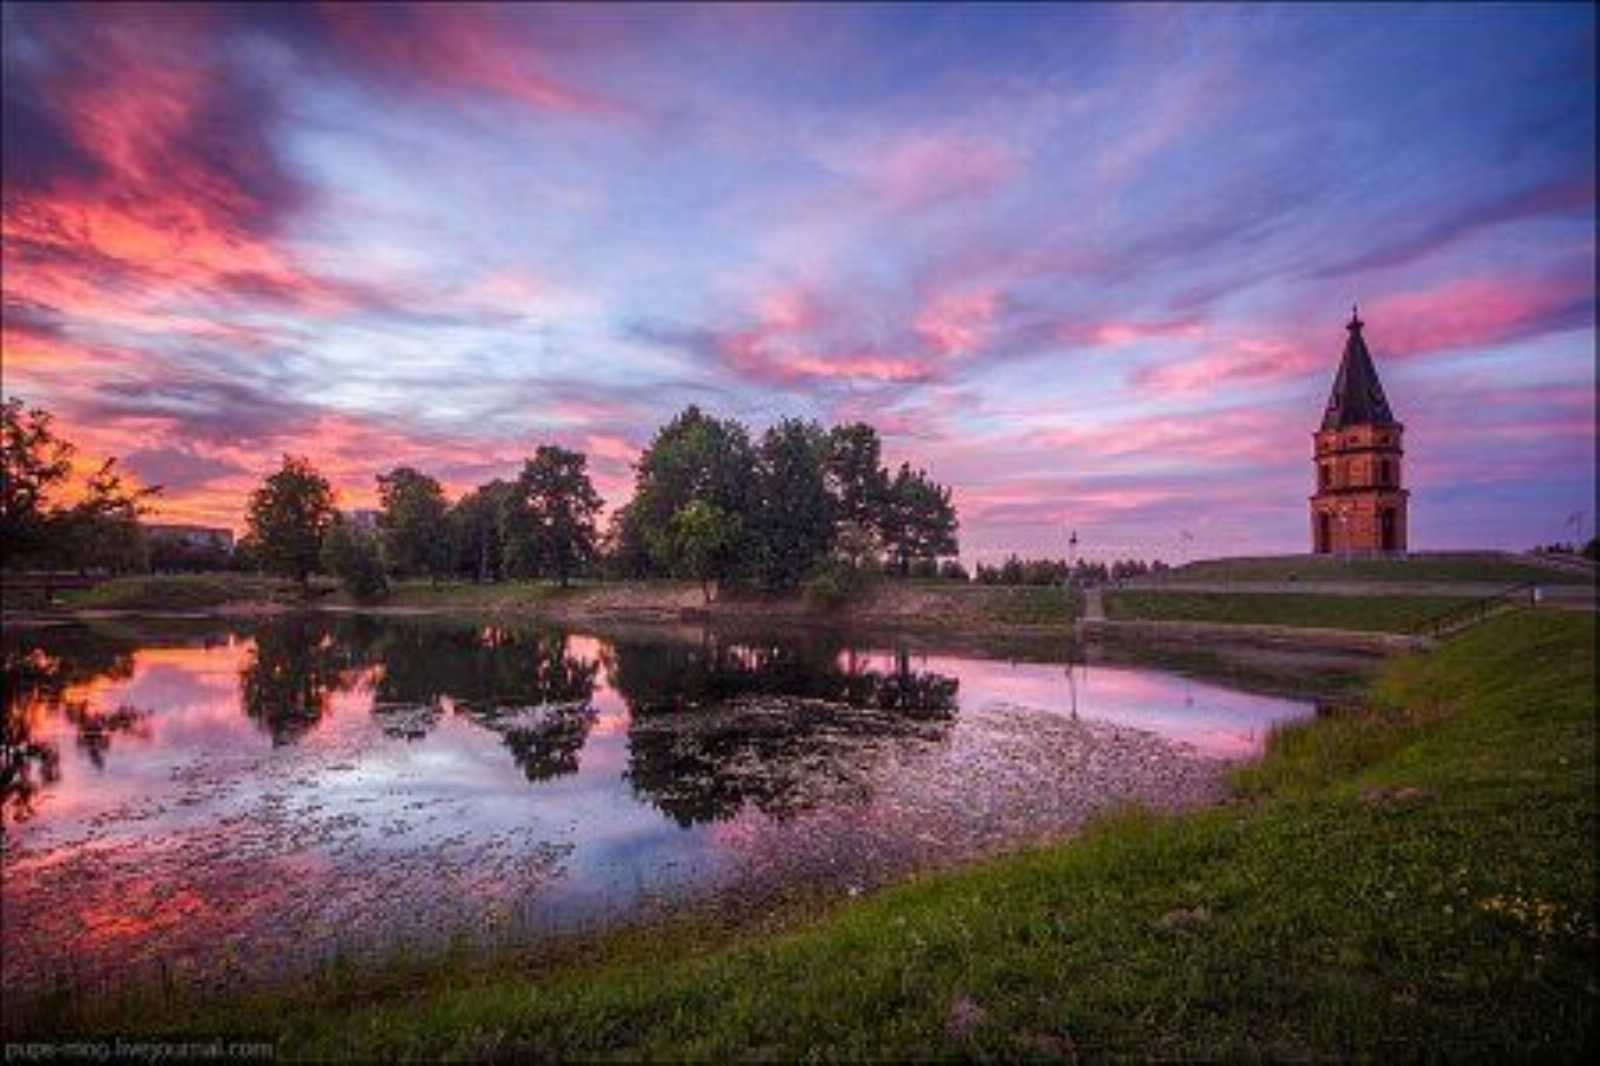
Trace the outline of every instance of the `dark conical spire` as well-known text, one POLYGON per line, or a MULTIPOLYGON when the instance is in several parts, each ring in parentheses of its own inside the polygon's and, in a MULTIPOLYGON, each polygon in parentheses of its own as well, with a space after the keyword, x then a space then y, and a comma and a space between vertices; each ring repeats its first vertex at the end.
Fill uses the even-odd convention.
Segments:
POLYGON ((1373 362, 1362 335, 1363 324, 1353 305, 1351 320, 1347 326, 1348 335, 1341 362, 1331 391, 1321 429, 1325 431, 1342 429, 1354 425, 1394 425, 1398 424, 1387 402, 1373 362))

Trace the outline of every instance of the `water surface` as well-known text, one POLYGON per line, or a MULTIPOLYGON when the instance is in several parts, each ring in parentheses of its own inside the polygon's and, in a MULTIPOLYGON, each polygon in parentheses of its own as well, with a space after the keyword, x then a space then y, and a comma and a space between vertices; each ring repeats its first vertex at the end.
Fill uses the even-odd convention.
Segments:
POLYGON ((676 629, 604 635, 433 618, 310 615, 255 621, 22 630, 5 634, 6 735, 0 771, 4 806, 4 986, 13 990, 157 967, 222 979, 290 971, 343 949, 461 935, 520 935, 635 916, 691 899, 756 899, 797 886, 855 892, 920 867, 949 863, 1059 833, 1116 802, 1176 807, 1215 797, 1221 763, 1256 753, 1273 723, 1314 713, 1311 702, 1255 695, 1150 669, 1021 662, 911 652, 893 642, 810 632, 755 638, 676 629))

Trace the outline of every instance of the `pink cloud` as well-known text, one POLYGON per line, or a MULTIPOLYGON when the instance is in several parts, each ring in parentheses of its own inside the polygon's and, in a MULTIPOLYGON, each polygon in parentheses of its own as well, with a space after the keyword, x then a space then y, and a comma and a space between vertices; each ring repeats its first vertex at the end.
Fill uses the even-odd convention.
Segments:
POLYGON ((1465 348, 1483 348, 1553 330, 1593 323, 1594 298, 1588 277, 1574 276, 1550 279, 1522 278, 1463 278, 1449 281, 1426 290, 1380 298, 1363 307, 1362 314, 1369 324, 1368 336, 1375 353, 1400 357, 1465 348))
POLYGON ((345 46, 374 66, 397 77, 441 88, 491 93, 543 111, 591 116, 622 116, 630 113, 628 108, 606 96, 563 81, 550 74, 536 43, 518 22, 522 12, 512 6, 465 4, 396 6, 327 4, 320 11, 345 46))
POLYGON ((1013 150, 993 139, 953 130, 923 130, 877 134, 825 145, 819 153, 825 165, 863 184, 893 208, 911 209, 988 193, 1002 186, 1022 171, 1022 162, 1013 150))
POLYGON ((999 294, 992 287, 974 290, 941 292, 926 303, 916 316, 913 329, 936 352, 945 357, 974 354, 982 348, 1000 306, 999 294))
POLYGON ((1058 338, 1067 343, 1092 346, 1118 348, 1143 340, 1161 338, 1195 339, 1205 335, 1205 327, 1198 318, 1179 318, 1161 321, 1113 320, 1091 323, 1072 323, 1061 326, 1057 331, 1058 338))
POLYGON ((1245 382, 1258 384, 1294 377, 1328 364, 1327 356, 1278 338, 1257 337, 1240 339, 1197 356, 1144 366, 1135 371, 1131 377, 1132 385, 1158 393, 1175 394, 1202 394, 1210 392, 1218 385, 1245 382))

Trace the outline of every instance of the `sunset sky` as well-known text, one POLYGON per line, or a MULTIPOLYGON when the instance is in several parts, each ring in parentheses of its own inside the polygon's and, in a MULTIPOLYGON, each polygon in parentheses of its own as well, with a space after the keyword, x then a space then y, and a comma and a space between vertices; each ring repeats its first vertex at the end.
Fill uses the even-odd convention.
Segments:
POLYGON ((1406 424, 1412 549, 1530 546, 1575 535, 1567 516, 1595 507, 1595 48, 1593 7, 860 6, 4 6, 4 392, 52 409, 89 458, 117 454, 142 480, 166 486, 158 519, 240 526, 247 490, 287 452, 310 455, 351 507, 372 505, 377 471, 406 463, 436 474, 453 494, 514 470, 544 441, 585 450, 608 504, 627 500, 633 461, 655 427, 689 402, 761 429, 783 415, 877 424, 892 462, 909 459, 955 489, 966 560, 1064 551, 1069 528, 1087 555, 1186 557, 1307 550, 1311 444, 1356 300, 1395 414, 1406 424))

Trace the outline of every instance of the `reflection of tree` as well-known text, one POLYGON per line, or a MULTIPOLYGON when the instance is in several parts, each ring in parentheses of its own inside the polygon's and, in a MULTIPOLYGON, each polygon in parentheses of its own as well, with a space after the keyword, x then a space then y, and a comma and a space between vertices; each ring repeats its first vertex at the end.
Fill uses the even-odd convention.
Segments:
POLYGON ((737 645, 709 633, 699 645, 619 643, 610 651, 609 676, 632 710, 627 776, 636 791, 684 826, 731 817, 747 804, 776 817, 785 817, 842 795, 859 797, 866 791, 871 761, 882 742, 899 737, 942 738, 954 716, 958 680, 935 673, 911 669, 909 655, 901 652, 890 670, 867 670, 837 643, 821 636, 737 645))
POLYGON ((318 723, 327 712, 330 695, 349 687, 351 670, 360 665, 359 645, 335 633, 331 621, 321 616, 291 615, 265 622, 255 630, 250 659, 240 674, 240 696, 244 711, 270 735, 275 746, 295 742, 318 723))
POLYGON ((127 706, 108 713, 91 711, 87 700, 68 698, 69 689, 98 678, 124 679, 132 675, 132 647, 126 642, 76 627, 28 629, 6 632, 0 638, 0 678, 3 682, 4 726, 0 741, 0 824, 31 818, 38 790, 59 780, 60 756, 54 745, 33 737, 38 714, 47 712, 64 714, 77 730, 77 742, 99 768, 115 734, 138 730, 145 714, 127 706))
POLYGON ((373 651, 382 668, 374 685, 374 711, 388 734, 418 740, 439 721, 445 698, 475 723, 499 733, 530 781, 538 781, 577 770, 579 755, 595 717, 591 702, 599 663, 568 655, 566 635, 554 630, 397 622, 385 625, 373 651))

